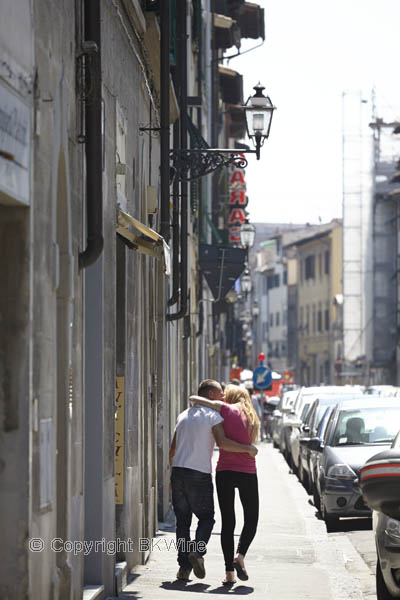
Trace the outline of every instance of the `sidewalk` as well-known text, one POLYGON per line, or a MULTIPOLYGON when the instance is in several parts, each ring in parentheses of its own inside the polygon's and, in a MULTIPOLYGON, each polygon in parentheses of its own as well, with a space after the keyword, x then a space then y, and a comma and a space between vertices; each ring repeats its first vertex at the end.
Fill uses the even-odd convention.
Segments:
MULTIPOLYGON (((194 577, 187 583, 175 581, 175 577, 178 567, 174 549, 167 551, 167 546, 174 538, 173 528, 163 523, 156 539, 159 549, 155 548, 147 564, 136 568, 131 581, 119 597, 125 600, 139 599, 144 600, 171 600, 193 598, 193 592, 204 593, 211 598, 218 598, 220 594, 251 595, 256 600, 361 600, 362 596, 358 579, 345 569, 343 552, 328 538, 324 523, 315 518, 315 509, 308 501, 308 497, 294 475, 290 474, 286 463, 281 455, 266 442, 259 444, 257 463, 260 497, 260 519, 257 533, 246 558, 249 581, 239 582, 229 590, 221 585, 224 574, 224 564, 219 540, 220 528, 219 507, 215 496, 216 522, 205 559, 206 577, 203 581, 194 577)), ((237 539, 242 525, 242 511, 238 499, 236 508, 237 521, 235 533, 237 539)), ((214 452, 214 462, 218 455, 214 452)))

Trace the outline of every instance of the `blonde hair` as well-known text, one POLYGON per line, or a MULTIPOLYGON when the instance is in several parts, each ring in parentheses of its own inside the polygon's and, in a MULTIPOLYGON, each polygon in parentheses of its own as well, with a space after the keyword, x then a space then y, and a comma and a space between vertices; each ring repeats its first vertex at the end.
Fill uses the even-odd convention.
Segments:
POLYGON ((260 426, 260 421, 254 408, 249 394, 247 390, 241 388, 236 385, 228 384, 225 389, 225 401, 230 404, 235 404, 239 403, 242 413, 246 417, 248 430, 249 435, 252 443, 257 440, 260 426))

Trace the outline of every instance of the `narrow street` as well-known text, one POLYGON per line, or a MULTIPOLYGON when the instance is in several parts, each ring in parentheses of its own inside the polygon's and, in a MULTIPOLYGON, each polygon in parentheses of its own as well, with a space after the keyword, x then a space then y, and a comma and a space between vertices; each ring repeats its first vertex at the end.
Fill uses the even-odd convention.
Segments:
MULTIPOLYGON (((206 578, 198 581, 194 576, 187 584, 174 580, 177 569, 175 551, 166 549, 174 538, 174 522, 161 524, 156 539, 157 544, 147 564, 136 568, 132 579, 119 597, 125 600, 132 599, 193 598, 192 592, 205 593, 212 597, 222 594, 252 595, 256 599, 281 600, 333 600, 374 599, 374 544, 369 522, 352 520, 343 523, 343 530, 328 535, 324 523, 317 516, 316 511, 304 489, 289 469, 281 454, 268 443, 260 443, 257 461, 260 492, 260 519, 257 535, 250 549, 246 563, 251 578, 245 583, 238 582, 230 591, 220 584, 224 574, 223 561, 219 543, 220 524, 219 509, 216 510, 216 522, 206 557, 206 578)), ((238 520, 236 532, 241 528, 241 510, 238 505, 237 514, 238 520)))

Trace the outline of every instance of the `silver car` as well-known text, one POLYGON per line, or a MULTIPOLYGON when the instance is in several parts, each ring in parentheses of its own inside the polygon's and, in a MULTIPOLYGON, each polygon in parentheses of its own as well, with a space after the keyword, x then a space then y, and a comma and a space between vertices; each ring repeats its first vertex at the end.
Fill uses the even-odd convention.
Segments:
POLYGON ((273 419, 271 425, 273 443, 274 447, 279 448, 283 451, 283 447, 284 441, 282 433, 286 423, 293 409, 293 405, 299 393, 299 390, 292 390, 284 393, 277 407, 273 412, 273 419))
POLYGON ((321 514, 326 523, 328 529, 336 527, 339 517, 371 516, 371 511, 363 501, 358 483, 359 470, 369 458, 378 452, 389 448, 397 433, 400 420, 400 404, 397 398, 364 396, 359 399, 343 400, 331 412, 323 440, 312 438, 309 443, 310 447, 318 453, 317 481, 316 482, 321 514))

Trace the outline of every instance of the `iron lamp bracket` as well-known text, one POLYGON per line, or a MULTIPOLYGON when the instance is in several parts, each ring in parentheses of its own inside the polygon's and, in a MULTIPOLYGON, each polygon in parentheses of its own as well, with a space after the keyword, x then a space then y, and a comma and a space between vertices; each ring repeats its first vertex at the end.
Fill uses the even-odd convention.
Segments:
POLYGON ((182 181, 191 181, 212 173, 222 167, 233 164, 238 168, 246 168, 248 164, 247 159, 242 155, 248 153, 257 153, 257 150, 243 150, 225 149, 203 148, 197 148, 193 149, 176 149, 170 150, 170 158, 177 178, 182 181))

